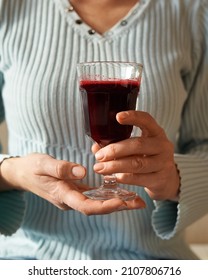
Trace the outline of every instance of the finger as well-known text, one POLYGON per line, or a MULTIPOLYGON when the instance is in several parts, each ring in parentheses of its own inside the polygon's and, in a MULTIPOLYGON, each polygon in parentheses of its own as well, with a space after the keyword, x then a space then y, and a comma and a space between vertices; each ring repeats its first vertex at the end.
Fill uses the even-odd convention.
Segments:
POLYGON ((121 124, 125 124, 132 125, 139 127, 142 131, 142 135, 145 136, 155 136, 160 134, 164 134, 164 133, 163 129, 159 126, 155 120, 149 113, 141 111, 136 111, 133 110, 129 111, 119 112, 116 116, 117 121, 121 124))
POLYGON ((126 202, 127 206, 127 209, 126 210, 141 209, 146 207, 146 205, 145 201, 138 196, 135 196, 137 197, 133 200, 128 201, 126 202))
POLYGON ((148 173, 157 172, 163 169, 164 165, 164 161, 161 156, 162 155, 157 155, 155 156, 136 156, 126 157, 121 159, 104 162, 99 162, 94 165, 94 171, 97 173, 105 175, 115 173, 144 173, 148 173))
POLYGON ((62 160, 56 160, 55 158, 48 156, 43 156, 37 163, 38 168, 37 173, 40 174, 46 174, 61 180, 74 179, 82 179, 86 174, 86 169, 82 166, 77 164, 62 160))
POLYGON ((154 155, 162 153, 166 150, 166 146, 167 146, 165 141, 161 141, 161 139, 156 137, 135 137, 115 143, 107 145, 107 146, 97 151, 95 155, 96 159, 100 161, 105 161, 122 158, 123 157, 137 155, 154 155))
POLYGON ((91 149, 94 154, 100 150, 102 148, 98 145, 100 144, 95 143, 93 144, 91 149))
POLYGON ((118 173, 116 174, 116 178, 118 183, 133 185, 135 185, 147 188, 153 191, 154 191, 160 186, 164 184, 164 177, 162 173, 163 172, 151 172, 153 173, 146 174, 128 173, 118 173))

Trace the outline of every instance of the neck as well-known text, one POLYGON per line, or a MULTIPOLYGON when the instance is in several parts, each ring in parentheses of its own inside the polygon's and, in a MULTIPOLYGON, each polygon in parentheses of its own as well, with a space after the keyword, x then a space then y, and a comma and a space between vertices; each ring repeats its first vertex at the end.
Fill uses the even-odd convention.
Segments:
POLYGON ((137 0, 104 0, 74 0, 70 0, 70 3, 73 5, 85 6, 89 6, 100 7, 107 7, 105 6, 111 7, 127 5, 132 5, 137 4, 135 3, 139 1, 137 0))
POLYGON ((97 32, 101 34, 107 31, 127 14, 128 12, 139 0, 98 0, 69 0, 69 1, 82 20, 88 24, 93 29, 97 32))

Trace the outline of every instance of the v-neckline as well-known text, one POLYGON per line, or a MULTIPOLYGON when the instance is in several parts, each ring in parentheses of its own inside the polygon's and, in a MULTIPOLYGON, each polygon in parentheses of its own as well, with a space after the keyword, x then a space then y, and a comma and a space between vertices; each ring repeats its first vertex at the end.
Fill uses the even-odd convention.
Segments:
POLYGON ((81 22, 89 26, 94 31, 102 36, 107 32, 113 28, 117 23, 122 21, 123 19, 127 17, 129 12, 137 5, 140 0, 131 0, 133 1, 128 0, 128 4, 124 5, 126 1, 120 1, 120 4, 116 4, 115 6, 107 5, 101 5, 102 3, 96 3, 89 5, 84 4, 85 1, 83 1, 83 4, 78 4, 79 1, 75 1, 69 0, 70 6, 70 11, 74 11, 79 19, 80 17, 80 22, 81 22))
POLYGON ((88 39, 91 39, 96 38, 100 40, 105 39, 103 40, 110 39, 120 33, 121 33, 128 28, 131 23, 142 13, 146 6, 151 0, 138 0, 138 2, 130 9, 126 15, 105 32, 101 34, 97 32, 93 31, 92 27, 88 25, 88 24, 81 20, 79 15, 75 10, 71 11, 67 11, 68 8, 69 10, 70 4, 68 0, 54 0, 60 4, 61 4, 62 12, 64 12, 67 18, 67 20, 73 28, 75 28, 77 32, 86 37, 86 35, 88 39))

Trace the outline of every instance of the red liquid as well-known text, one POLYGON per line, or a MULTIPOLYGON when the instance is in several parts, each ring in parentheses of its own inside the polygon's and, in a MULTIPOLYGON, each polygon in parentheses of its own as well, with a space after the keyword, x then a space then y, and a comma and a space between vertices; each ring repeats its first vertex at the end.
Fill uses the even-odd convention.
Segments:
POLYGON ((80 82, 80 89, 84 108, 85 126, 85 130, 86 134, 100 145, 105 146, 111 143, 120 141, 129 138, 131 134, 133 127, 128 125, 121 125, 117 122, 116 118, 116 114, 119 112, 129 110, 135 110, 137 96, 139 92, 140 85, 139 81, 127 80, 96 81, 90 81, 86 80, 80 82))

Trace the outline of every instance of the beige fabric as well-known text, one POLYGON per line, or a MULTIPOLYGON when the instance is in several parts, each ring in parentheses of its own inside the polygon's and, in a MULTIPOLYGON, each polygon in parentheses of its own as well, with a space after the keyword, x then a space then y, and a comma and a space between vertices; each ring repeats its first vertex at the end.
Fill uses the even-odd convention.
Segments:
POLYGON ((202 218, 198 221, 196 222, 188 228, 187 228, 186 232, 186 236, 187 240, 190 244, 192 250, 198 255, 200 259, 204 260, 208 260, 208 214, 202 218))
POLYGON ((189 243, 197 243, 201 244, 201 243, 205 244, 207 243, 208 245, 208 214, 202 218, 198 221, 196 222, 188 228, 187 229, 186 233, 186 237, 189 243))
POLYGON ((4 121, 0 126, 0 137, 1 143, 3 146, 3 152, 1 152, 6 154, 7 152, 7 129, 6 124, 4 121))

